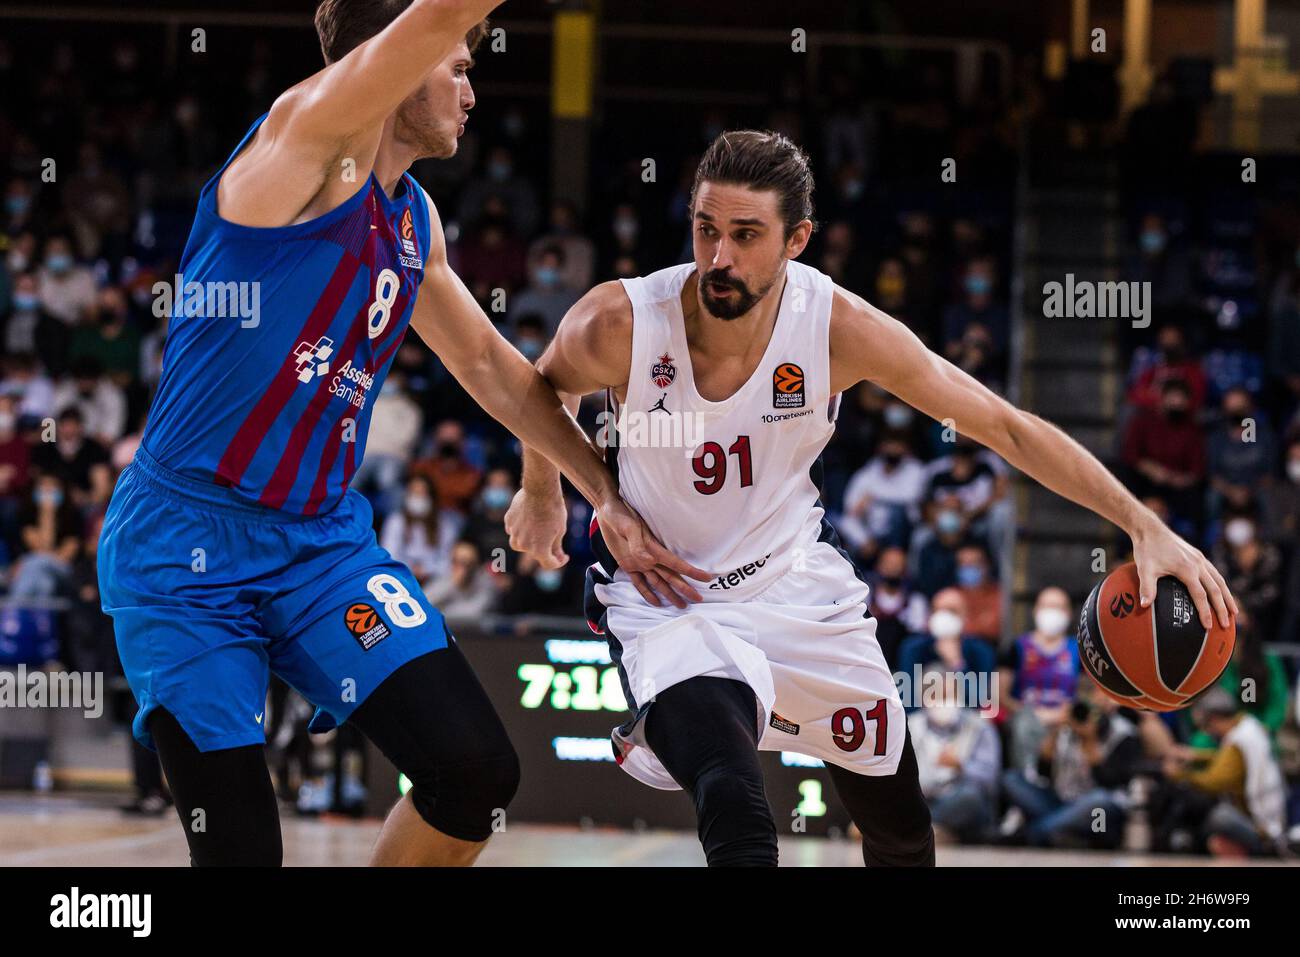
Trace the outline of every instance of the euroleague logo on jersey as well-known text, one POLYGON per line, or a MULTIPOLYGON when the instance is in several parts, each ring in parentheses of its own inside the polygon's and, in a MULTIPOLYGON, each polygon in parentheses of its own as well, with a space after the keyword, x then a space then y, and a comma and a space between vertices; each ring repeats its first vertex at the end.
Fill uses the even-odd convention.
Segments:
POLYGON ((376 609, 368 603, 359 602, 351 605, 344 611, 344 623, 348 630, 357 640, 364 650, 368 650, 380 641, 389 636, 390 630, 380 617, 376 609))
POLYGON ((652 365, 650 376, 653 383, 660 388, 666 388, 674 382, 677 372, 671 356, 666 353, 659 357, 657 362, 652 365))
POLYGON ((776 367, 773 373, 773 407, 778 409, 801 408, 805 405, 805 383, 803 369, 793 362, 783 362, 776 367))
POLYGON ((419 257, 418 251, 415 241, 416 235, 411 210, 408 206, 403 212, 399 227, 399 235, 404 255, 399 256, 399 260, 402 266, 414 269, 423 269, 423 262, 419 257))

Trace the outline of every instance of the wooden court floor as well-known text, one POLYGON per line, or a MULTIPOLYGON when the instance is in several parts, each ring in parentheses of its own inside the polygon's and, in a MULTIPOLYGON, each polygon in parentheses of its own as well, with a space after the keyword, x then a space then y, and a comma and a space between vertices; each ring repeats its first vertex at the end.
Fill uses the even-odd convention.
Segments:
MULTIPOLYGON (((122 798, 95 794, 38 796, 13 793, 0 795, 0 867, 45 866, 186 866, 188 857, 179 824, 171 812, 157 819, 122 816, 115 805, 122 798)), ((581 830, 567 827, 519 824, 494 838, 479 860, 481 866, 703 866, 703 858, 694 833, 670 831, 581 830)), ((282 818, 286 866, 363 866, 380 828, 377 821, 301 819, 286 813, 282 818)), ((966 847, 939 849, 938 862, 941 866, 1200 866, 1218 863, 1206 858, 966 847)), ((860 851, 852 841, 790 836, 780 838, 781 866, 861 866, 860 851)))

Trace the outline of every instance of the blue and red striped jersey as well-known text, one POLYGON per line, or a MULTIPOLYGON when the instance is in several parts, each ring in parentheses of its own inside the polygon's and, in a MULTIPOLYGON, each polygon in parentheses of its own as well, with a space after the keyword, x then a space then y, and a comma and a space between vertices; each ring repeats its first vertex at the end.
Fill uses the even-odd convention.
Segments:
MULTIPOLYGON (((338 503, 362 458, 373 404, 409 323, 431 239, 427 195, 409 174, 403 174, 397 198, 390 198, 373 175, 343 204, 312 221, 276 228, 250 228, 220 218, 216 204, 217 183, 229 160, 201 192, 193 225, 172 290, 172 304, 159 387, 148 416, 141 444, 159 462, 184 476, 229 487, 239 499, 298 514, 324 513, 338 503)), ((232 160, 253 135, 265 116, 256 121, 231 156, 232 160)))

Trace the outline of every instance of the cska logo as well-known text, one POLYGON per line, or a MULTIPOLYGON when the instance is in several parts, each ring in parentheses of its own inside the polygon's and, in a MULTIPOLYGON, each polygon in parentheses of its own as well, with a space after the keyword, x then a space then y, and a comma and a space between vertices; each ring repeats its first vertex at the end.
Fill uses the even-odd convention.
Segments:
POLYGON ((660 388, 667 388, 674 381, 676 374, 676 369, 671 356, 666 353, 659 357, 658 361, 653 365, 650 374, 653 383, 660 388))

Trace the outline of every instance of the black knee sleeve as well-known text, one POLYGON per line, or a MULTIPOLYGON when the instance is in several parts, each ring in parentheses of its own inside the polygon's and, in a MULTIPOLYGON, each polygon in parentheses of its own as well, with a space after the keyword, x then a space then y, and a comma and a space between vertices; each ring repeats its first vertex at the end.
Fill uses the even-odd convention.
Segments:
POLYGON ((777 866, 777 844, 775 824, 766 796, 757 749, 757 704, 752 690, 742 682, 721 678, 703 677, 686 680, 658 694, 647 718, 646 737, 653 751, 676 781, 691 794, 695 804, 699 836, 709 866, 777 866))
POLYGON ((520 778, 519 760, 495 711, 460 649, 452 641, 447 648, 418 657, 395 671, 358 707, 350 720, 412 781, 411 802, 427 824, 452 838, 476 842, 487 840, 503 819, 504 811, 517 791, 520 778))
POLYGON ((201 753, 173 715, 161 708, 149 715, 149 724, 187 840, 193 866, 280 866, 282 862, 282 842, 275 794, 261 744, 201 753))
POLYGON ((504 818, 505 810, 517 791, 520 779, 519 761, 511 749, 500 754, 466 762, 414 767, 407 775, 413 782, 411 793, 413 806, 429 825, 444 834, 465 841, 485 841, 504 818))
POLYGON ((930 811, 921 791, 915 754, 908 734, 905 738, 904 748, 896 773, 888 776, 871 776, 861 775, 831 764, 827 765, 838 795, 863 836, 863 857, 867 866, 893 866, 900 867, 935 866, 934 838, 930 811))

